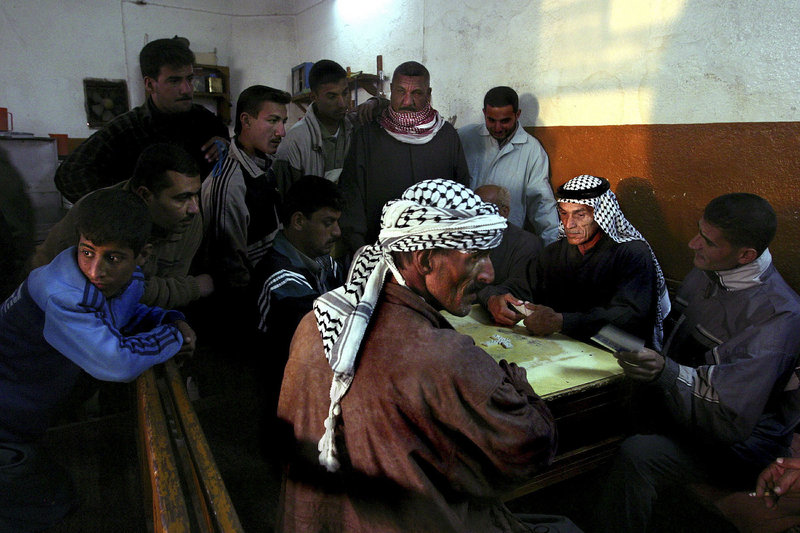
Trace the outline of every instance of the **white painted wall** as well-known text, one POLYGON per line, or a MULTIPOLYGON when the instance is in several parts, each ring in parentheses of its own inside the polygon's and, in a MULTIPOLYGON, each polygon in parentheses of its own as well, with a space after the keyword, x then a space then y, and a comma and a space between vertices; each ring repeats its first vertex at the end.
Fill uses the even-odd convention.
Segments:
POLYGON ((288 90, 291 67, 296 64, 295 21, 291 0, 271 1, 249 0, 233 3, 226 0, 161 0, 144 5, 128 0, 1 0, 0 9, 0 107, 7 107, 14 115, 15 129, 44 136, 48 133, 66 133, 72 137, 87 137, 95 131, 86 126, 83 85, 83 78, 126 79, 132 107, 144 102, 144 90, 138 62, 138 54, 144 44, 153 39, 180 35, 189 39, 194 52, 217 51, 218 63, 231 67, 231 95, 234 103, 240 91, 251 84, 262 83, 288 90))
POLYGON ((379 6, 379 15, 343 24, 335 6, 362 3, 354 0, 326 0, 298 15, 298 48, 309 58, 336 54, 332 59, 373 71, 374 56, 382 52, 388 72, 405 59, 421 60, 431 71, 435 107, 446 116, 458 115, 457 126, 479 120, 483 94, 494 85, 512 85, 522 97, 523 125, 567 125, 784 121, 800 120, 796 100, 800 71, 800 34, 793 26, 800 17, 800 3, 745 0, 541 0, 509 2, 496 0, 374 0, 363 5, 379 6))
POLYGON ((82 79, 88 77, 128 79, 132 106, 143 99, 137 56, 145 40, 180 34, 190 39, 194 51, 217 50, 219 62, 231 66, 234 102, 242 88, 257 82, 288 89, 291 66, 328 57, 355 71, 375 72, 375 55, 383 54, 386 73, 405 60, 418 59, 431 70, 434 104, 446 117, 457 115, 457 126, 479 120, 483 93, 493 85, 513 85, 522 97, 523 125, 563 125, 675 123, 800 120, 795 96, 800 77, 800 33, 792 26, 800 17, 800 2, 764 2, 753 0, 536 0, 512 2, 489 0, 160 0, 140 5, 131 0, 1 0, 0 5, 0 105, 13 111, 16 129, 44 135, 53 131, 83 138, 93 132, 85 126, 82 79))

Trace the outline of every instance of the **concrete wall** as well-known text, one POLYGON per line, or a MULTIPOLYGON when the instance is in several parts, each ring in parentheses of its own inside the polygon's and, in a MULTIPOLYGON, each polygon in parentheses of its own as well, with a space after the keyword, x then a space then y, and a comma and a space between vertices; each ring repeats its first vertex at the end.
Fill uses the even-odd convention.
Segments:
POLYGON ((519 3, 479 0, 374 0, 366 4, 352 0, 325 0, 297 14, 298 49, 307 61, 325 57, 374 73, 375 54, 383 54, 387 72, 408 58, 424 62, 431 72, 435 107, 446 116, 458 115, 457 126, 479 120, 483 93, 492 86, 506 84, 515 87, 523 98, 524 125, 588 125, 765 121, 792 121, 800 119, 795 96, 800 76, 800 35, 792 26, 800 17, 800 3, 714 0, 537 0, 519 3), (356 14, 348 6, 357 6, 356 14))
POLYGON ((178 35, 188 38, 195 52, 217 51, 218 63, 231 67, 233 102, 244 87, 258 82, 288 89, 291 67, 296 64, 295 30, 292 4, 289 0, 269 3, 253 0, 230 2, 223 0, 162 0, 155 4, 141 4, 127 0, 3 0, 0 4, 0 50, 3 56, 0 71, 0 107, 6 107, 14 114, 15 130, 39 134, 66 133, 73 137, 87 137, 94 131, 86 126, 83 85, 83 78, 125 79, 128 84, 131 106, 139 105, 144 99, 143 85, 138 63, 138 53, 144 44, 153 39, 178 35))
POLYGON ((790 25, 800 18, 800 3, 708 0, 544 0, 514 3, 482 0, 374 0, 365 3, 354 0, 163 0, 143 5, 130 0, 4 0, 0 5, 0 49, 4 55, 0 75, 0 105, 14 111, 17 129, 41 134, 58 131, 79 137, 92 133, 85 125, 82 81, 84 77, 128 79, 132 106, 143 100, 137 55, 146 40, 179 34, 189 38, 195 51, 217 50, 220 63, 232 67, 234 100, 241 88, 256 82, 287 88, 292 65, 327 57, 357 70, 376 72, 375 56, 382 53, 387 73, 406 59, 422 60, 431 70, 434 104, 446 117, 457 116, 456 126, 479 120, 482 96, 491 85, 512 84, 523 97, 523 125, 589 125, 782 121, 800 119, 794 95, 800 76, 800 35, 790 25))

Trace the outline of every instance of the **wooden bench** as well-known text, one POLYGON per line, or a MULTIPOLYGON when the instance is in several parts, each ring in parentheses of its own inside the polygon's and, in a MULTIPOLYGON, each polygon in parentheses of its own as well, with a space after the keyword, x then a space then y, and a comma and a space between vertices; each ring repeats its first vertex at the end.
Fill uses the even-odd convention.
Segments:
POLYGON ((144 488, 145 505, 152 507, 152 520, 149 529, 157 533, 194 532, 218 532, 235 533, 243 531, 192 405, 188 398, 180 372, 172 360, 164 364, 149 370, 136 381, 136 392, 139 452, 144 488))

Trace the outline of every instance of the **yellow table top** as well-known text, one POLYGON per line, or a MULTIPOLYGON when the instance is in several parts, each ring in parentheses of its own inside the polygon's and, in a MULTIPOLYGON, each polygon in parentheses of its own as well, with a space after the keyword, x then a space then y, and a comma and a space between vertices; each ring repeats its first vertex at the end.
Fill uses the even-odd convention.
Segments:
POLYGON ((473 338, 477 346, 483 349, 497 361, 504 359, 526 369, 528 379, 537 394, 544 398, 551 398, 601 385, 611 379, 622 374, 622 370, 611 353, 603 349, 573 339, 561 334, 554 334, 547 337, 531 336, 520 323, 512 328, 496 325, 487 310, 475 304, 467 317, 457 317, 445 311, 441 312, 457 331, 473 338))

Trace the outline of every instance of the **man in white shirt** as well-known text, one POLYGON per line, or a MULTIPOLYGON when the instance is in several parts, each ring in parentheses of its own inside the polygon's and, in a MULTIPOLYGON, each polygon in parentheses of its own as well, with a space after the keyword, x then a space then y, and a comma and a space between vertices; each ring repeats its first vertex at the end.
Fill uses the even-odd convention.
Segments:
POLYGON ((540 143, 520 126, 518 121, 521 112, 517 93, 510 87, 500 86, 489 90, 484 99, 484 122, 466 126, 458 130, 472 180, 470 187, 474 190, 483 185, 492 184, 504 187, 511 193, 509 221, 516 225, 532 231, 541 237, 545 245, 555 242, 558 235, 558 219, 555 202, 548 174, 549 164, 548 156, 540 143))

